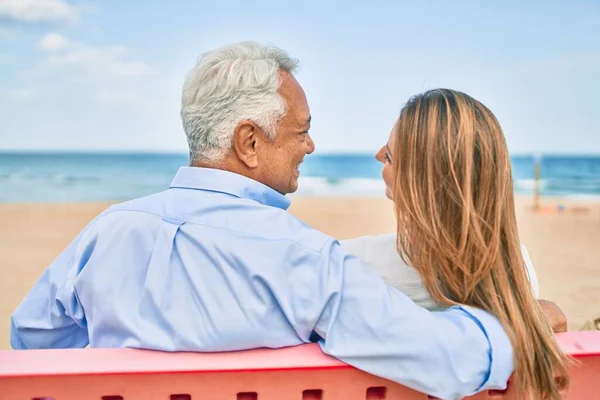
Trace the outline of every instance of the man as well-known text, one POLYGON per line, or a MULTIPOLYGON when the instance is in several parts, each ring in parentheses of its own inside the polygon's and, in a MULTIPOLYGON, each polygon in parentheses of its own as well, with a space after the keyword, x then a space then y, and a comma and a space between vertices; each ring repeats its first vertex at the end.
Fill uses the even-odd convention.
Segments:
POLYGON ((11 344, 15 349, 81 347, 133 347, 175 351, 222 351, 266 347, 276 348, 318 341, 324 352, 364 370, 444 399, 457 399, 483 389, 503 389, 512 371, 512 351, 508 337, 496 319, 483 311, 467 307, 455 307, 435 314, 415 305, 404 294, 386 285, 380 276, 341 249, 337 241, 304 225, 286 211, 289 202, 284 195, 297 190, 299 167, 304 157, 316 148, 309 134, 311 116, 304 92, 293 75, 297 63, 281 50, 252 43, 238 43, 205 54, 188 76, 183 89, 181 116, 190 147, 190 167, 181 168, 167 191, 111 207, 91 222, 45 272, 12 317, 11 344))

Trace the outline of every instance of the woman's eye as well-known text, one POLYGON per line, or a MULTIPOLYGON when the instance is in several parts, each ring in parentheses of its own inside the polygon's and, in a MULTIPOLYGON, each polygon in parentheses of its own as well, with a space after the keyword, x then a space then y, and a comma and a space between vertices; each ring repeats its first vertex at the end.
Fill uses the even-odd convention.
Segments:
POLYGON ((387 152, 385 152, 384 157, 386 161, 386 162, 391 163, 391 159, 389 153, 387 152))

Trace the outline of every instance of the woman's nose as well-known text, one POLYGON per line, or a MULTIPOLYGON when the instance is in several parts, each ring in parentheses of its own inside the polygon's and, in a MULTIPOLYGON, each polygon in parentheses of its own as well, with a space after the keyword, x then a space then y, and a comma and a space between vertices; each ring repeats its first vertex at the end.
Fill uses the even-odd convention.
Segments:
POLYGON ((382 147, 375 155, 375 157, 379 162, 384 163, 385 163, 383 152, 384 152, 383 148, 382 147))

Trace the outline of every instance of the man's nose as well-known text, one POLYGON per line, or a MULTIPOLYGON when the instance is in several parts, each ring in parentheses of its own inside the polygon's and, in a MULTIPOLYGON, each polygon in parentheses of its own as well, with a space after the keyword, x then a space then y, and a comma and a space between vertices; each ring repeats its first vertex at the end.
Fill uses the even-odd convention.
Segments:
POLYGON ((307 135, 306 143, 307 147, 306 154, 310 154, 314 152, 315 148, 315 144, 313 140, 310 135, 307 135))

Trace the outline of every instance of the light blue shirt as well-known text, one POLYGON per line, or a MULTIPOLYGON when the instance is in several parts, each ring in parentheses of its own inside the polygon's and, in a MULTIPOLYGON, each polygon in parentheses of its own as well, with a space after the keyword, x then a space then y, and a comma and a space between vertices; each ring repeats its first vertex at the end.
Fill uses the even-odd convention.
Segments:
POLYGON ((213 352, 255 348, 292 346, 318 340, 323 351, 358 368, 443 399, 457 399, 483 389, 504 389, 513 368, 512 351, 508 337, 497 320, 486 312, 465 306, 432 313, 416 305, 406 295, 386 284, 380 276, 343 250, 336 240, 307 226, 287 212, 288 199, 272 189, 245 177, 220 170, 185 167, 179 170, 169 189, 163 192, 110 207, 90 223, 44 273, 12 316, 11 345, 16 349, 96 347, 128 347, 164 350, 213 352))

